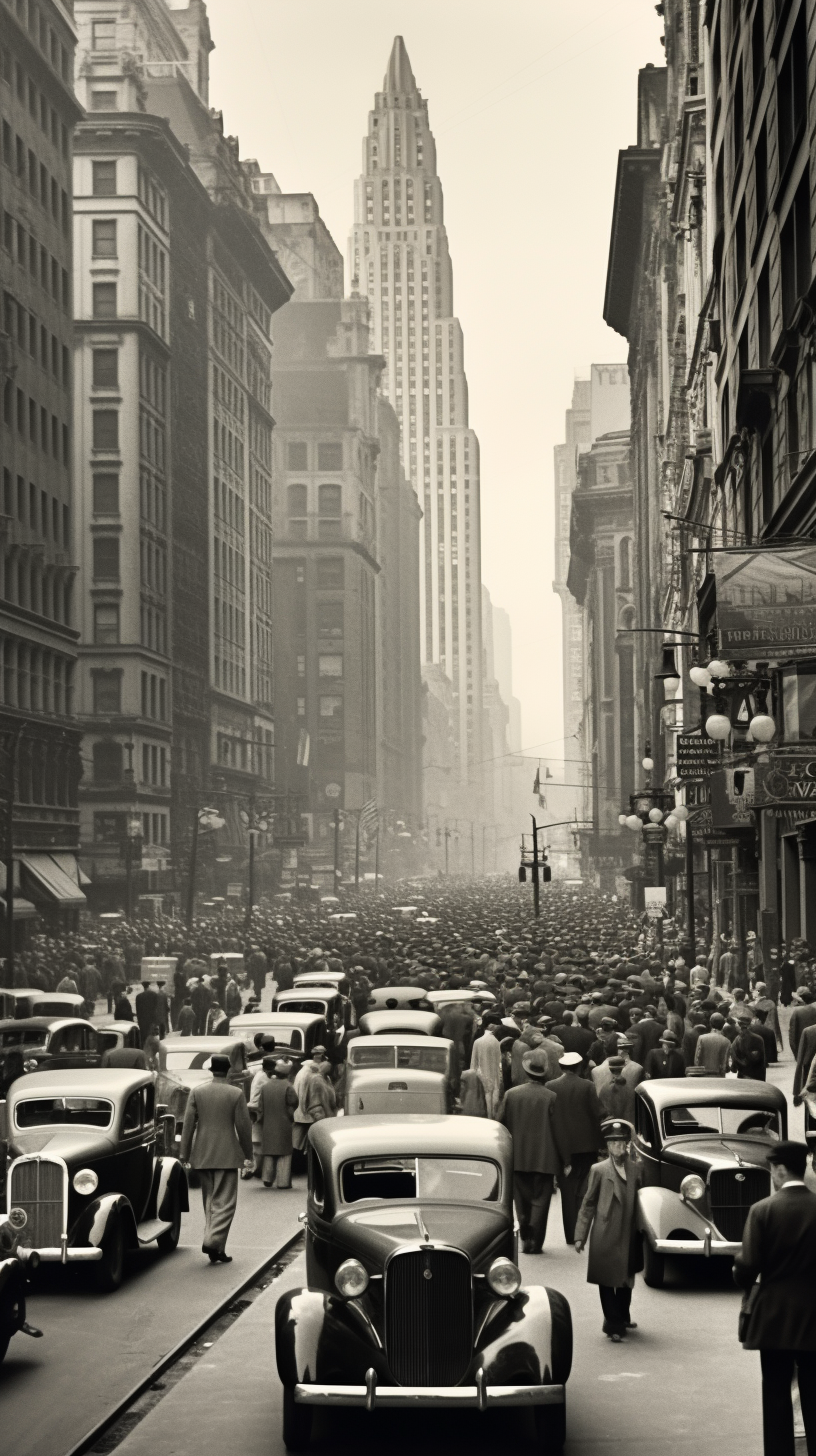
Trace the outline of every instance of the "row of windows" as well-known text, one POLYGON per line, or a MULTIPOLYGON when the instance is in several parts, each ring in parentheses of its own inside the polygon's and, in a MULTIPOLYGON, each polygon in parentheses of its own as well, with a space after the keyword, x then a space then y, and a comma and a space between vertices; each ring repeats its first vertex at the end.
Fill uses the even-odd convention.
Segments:
POLYGON ((163 482, 148 472, 142 471, 140 478, 140 511, 142 519, 150 523, 162 532, 166 532, 166 494, 163 482))
POLYGON ((2 120, 2 160, 9 169, 16 173, 19 180, 25 184, 32 199, 51 215, 66 237, 69 233, 70 219, 70 210, 68 194, 32 149, 26 147, 24 139, 13 131, 8 121, 2 120))
POLYGON ((218 402, 243 425, 245 417, 245 403, 244 392, 231 378, 226 372, 214 365, 213 372, 213 391, 214 399, 218 402))
POLYGON ((69 154, 69 135, 67 127, 60 120, 55 110, 33 80, 26 72, 7 47, 0 45, 0 79, 15 90, 18 101, 27 106, 32 119, 37 122, 45 137, 50 140, 53 147, 67 159, 69 154))
MULTIPOLYGON (((240 661, 236 661, 231 658, 223 658, 217 653, 214 657, 214 678, 215 686, 226 692, 244 696, 246 688, 246 673, 245 668, 240 661)), ((229 762, 230 760, 221 759, 220 762, 229 762)))
POLYGON ((67 390, 70 383, 70 351, 41 323, 9 294, 4 294, 4 316, 5 332, 38 362, 44 371, 51 373, 52 377, 67 390))
POLYGON ((0 661, 0 675, 4 705, 20 709, 61 716, 70 716, 73 712, 73 664, 67 660, 13 638, 5 637, 2 643, 2 657, 0 661))
POLYGON ((61 267, 57 259, 29 233, 22 223, 18 222, 9 211, 3 211, 3 247, 15 259, 19 266, 26 269, 29 273, 66 313, 70 309, 70 292, 68 271, 61 267))
POLYGON ((165 430, 144 407, 140 405, 140 457, 160 472, 164 472, 166 468, 165 461, 165 430))
POLYGON ((22 476, 16 476, 16 487, 11 471, 4 467, 3 474, 3 512, 7 517, 14 518, 35 530, 45 539, 51 538, 55 543, 67 548, 69 544, 69 508, 43 491, 38 492, 32 481, 27 484, 22 476))
POLYGON ((243 592, 244 586, 244 556, 217 535, 214 538, 214 553, 215 573, 238 590, 243 592))
POLYGON ((229 487, 225 481, 220 481, 216 476, 214 484, 215 512, 227 524, 239 533, 244 535, 244 502, 240 495, 229 487))
POLYGON ((162 229, 166 228, 167 204, 165 194, 153 178, 143 167, 139 166, 137 183, 138 197, 162 229))
POLYGON ((242 309, 229 292, 215 276, 213 282, 213 343, 217 350, 239 378, 244 377, 244 315, 242 309))
POLYGON ((216 418, 213 423, 214 452, 238 475, 243 477, 244 469, 244 443, 227 425, 222 423, 216 418))
MULTIPOLYGON (((320 516, 340 518, 342 514, 342 486, 333 484, 321 484, 318 488, 318 511, 320 516)), ((289 518, 305 517, 308 513, 308 505, 309 487, 305 484, 291 484, 287 490, 288 512, 289 518)))
POLYGON ((166 616, 163 608, 155 605, 142 598, 140 605, 140 639, 142 646, 163 655, 167 655, 168 649, 166 625, 166 616))
POLYGON ((37 554, 24 551, 14 551, 0 556, 0 596, 4 601, 23 608, 50 621, 71 625, 72 589, 70 581, 66 582, 64 572, 58 568, 43 566, 37 554))
POLYGON ((167 577, 166 552, 163 547, 143 534, 140 540, 140 580, 143 587, 162 596, 166 595, 167 589, 167 577))
POLYGON ((40 50, 67 86, 72 86, 71 61, 70 54, 48 22, 40 7, 32 0, 6 0, 7 5, 38 45, 40 50))
POLYGON ((243 610, 229 602, 215 596, 214 601, 214 616, 216 636, 223 638, 225 642, 232 643, 241 648, 246 646, 246 622, 243 610))
POLYGON ((165 679, 156 674, 143 671, 141 675, 141 713, 143 717, 147 717, 160 721, 167 721, 167 685, 165 679))
POLYGON ((166 290, 166 270, 167 260, 165 251, 145 228, 138 225, 138 261, 139 267, 153 287, 163 296, 166 290))
MULTIPOLYGON (((343 442, 317 442, 317 469, 324 471, 343 471, 343 442)), ((292 471, 309 469, 310 443, 290 441, 287 447, 287 469, 292 471)))
POLYGON ((3 401, 3 412, 4 424, 10 429, 16 428, 18 433, 35 445, 39 445, 43 452, 49 453, 67 467, 69 463, 70 445, 68 426, 60 423, 55 415, 49 415, 45 406, 39 406, 35 400, 26 396, 22 390, 12 388, 11 381, 7 380, 4 388, 3 401))

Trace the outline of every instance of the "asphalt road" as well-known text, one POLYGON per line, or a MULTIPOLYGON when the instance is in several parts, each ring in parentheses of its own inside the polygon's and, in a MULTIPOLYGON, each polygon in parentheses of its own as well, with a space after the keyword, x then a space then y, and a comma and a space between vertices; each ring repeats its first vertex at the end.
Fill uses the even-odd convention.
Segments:
POLYGON ((45 1331, 42 1341, 16 1335, 0 1368, 0 1448, 5 1456, 62 1456, 191 1329, 297 1228, 297 1214, 304 1206, 303 1177, 292 1191, 268 1191, 256 1180, 240 1184, 238 1210, 227 1249, 233 1256, 232 1264, 212 1266, 201 1252, 203 1221, 200 1191, 190 1189, 191 1212, 183 1219, 181 1243, 174 1254, 163 1256, 153 1247, 142 1250, 133 1260, 122 1288, 114 1294, 96 1294, 89 1289, 82 1269, 43 1268, 36 1274, 34 1289, 28 1303, 29 1319, 45 1331))

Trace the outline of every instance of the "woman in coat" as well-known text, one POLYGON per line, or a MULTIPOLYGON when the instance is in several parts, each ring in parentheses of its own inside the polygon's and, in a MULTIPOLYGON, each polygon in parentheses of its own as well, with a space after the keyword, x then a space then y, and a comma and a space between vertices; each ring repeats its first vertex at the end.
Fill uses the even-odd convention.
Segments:
POLYGON ((292 1124, 299 1100, 289 1079, 294 1067, 289 1060, 263 1057, 263 1069, 267 1076, 252 1100, 257 1124, 261 1135, 262 1175, 264 1187, 290 1188, 293 1143, 292 1124))
POLYGON ((620 1119, 607 1119, 601 1126, 609 1157, 591 1167, 588 1188, 577 1218, 574 1247, 581 1254, 589 1237, 588 1282, 598 1284, 604 1317, 603 1330, 615 1343, 621 1342, 627 1329, 636 1327, 630 1319, 631 1292, 640 1261, 635 1224, 638 1191, 643 1181, 642 1168, 630 1155, 631 1125, 620 1119))

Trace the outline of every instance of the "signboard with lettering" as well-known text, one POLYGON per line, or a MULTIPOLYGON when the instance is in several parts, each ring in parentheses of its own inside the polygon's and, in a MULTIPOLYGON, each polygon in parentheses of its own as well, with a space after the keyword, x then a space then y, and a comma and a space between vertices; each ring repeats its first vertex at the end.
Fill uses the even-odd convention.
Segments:
POLYGON ((644 890, 644 903, 647 916, 651 919, 659 920, 663 918, 666 907, 666 888, 646 886, 644 890))
POLYGON ((770 762, 756 765, 756 803, 763 806, 812 804, 816 811, 816 756, 787 754, 783 752, 777 752, 771 757, 770 762))
POLYGON ((720 658, 743 660, 812 655, 816 646, 816 545, 811 544, 789 550, 722 551, 713 553, 713 571, 716 581, 717 619, 720 658))
POLYGON ((679 779, 685 781, 703 781, 718 767, 719 755, 717 743, 713 740, 698 734, 679 734, 677 740, 676 748, 677 758, 677 774, 679 779))

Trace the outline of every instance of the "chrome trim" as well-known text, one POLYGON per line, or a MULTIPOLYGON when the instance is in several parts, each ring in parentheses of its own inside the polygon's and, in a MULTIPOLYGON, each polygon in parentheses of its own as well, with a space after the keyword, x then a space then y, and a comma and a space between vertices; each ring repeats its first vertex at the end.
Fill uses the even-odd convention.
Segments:
POLYGON ((409 1387, 377 1385, 375 1372, 369 1368, 364 1385, 297 1384, 294 1389, 295 1403, 312 1406, 364 1407, 369 1410, 380 1408, 402 1408, 422 1406, 487 1409, 492 1406, 526 1406, 563 1405, 565 1401, 565 1385, 523 1385, 487 1386, 480 1370, 481 1382, 475 1385, 451 1387, 409 1387))
POLYGON ((24 1261, 36 1252, 41 1262, 67 1263, 96 1261, 103 1257, 103 1251, 101 1247, 89 1245, 85 1246, 69 1247, 49 1247, 33 1250, 20 1248, 17 1255, 24 1261))
POLYGON ((669 1255, 674 1254, 687 1255, 698 1254, 707 1257, 713 1254, 725 1255, 729 1254, 734 1255, 740 1252, 742 1247, 742 1242, 731 1242, 717 1238, 712 1238, 707 1230, 706 1236, 701 1240, 689 1239, 656 1239, 652 1245, 656 1252, 669 1255))
MULTIPOLYGON (((14 1201, 12 1195, 14 1170, 21 1164, 42 1163, 50 1163, 61 1167, 63 1176, 63 1205, 61 1242, 65 1242, 67 1235, 69 1187, 68 1167, 66 1161, 57 1155, 23 1154, 13 1160, 9 1166, 7 1174, 7 1194, 8 1206, 11 1207, 14 1201)), ((60 1261, 64 1263, 61 1250, 60 1261)))

